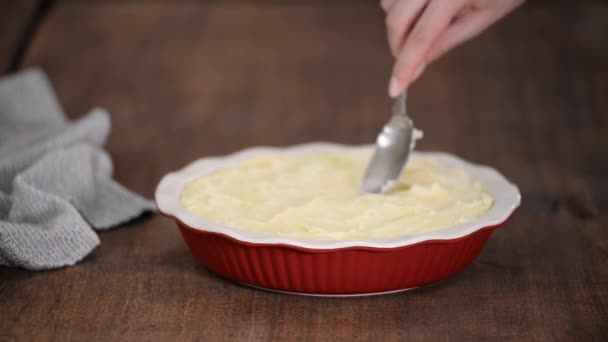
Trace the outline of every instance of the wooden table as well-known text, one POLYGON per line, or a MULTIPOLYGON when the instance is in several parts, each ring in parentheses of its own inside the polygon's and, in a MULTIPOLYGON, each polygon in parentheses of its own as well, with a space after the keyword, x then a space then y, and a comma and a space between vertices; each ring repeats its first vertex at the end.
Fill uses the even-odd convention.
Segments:
MULTIPOLYGON (((192 258, 173 223, 159 215, 101 234, 102 245, 77 266, 38 273, 0 268, 0 340, 310 340, 606 340, 608 336, 608 33, 608 3, 601 1, 574 2, 532 1, 474 41, 432 66, 411 90, 411 106, 417 125, 427 132, 420 149, 449 151, 470 160, 496 167, 522 188, 523 204, 507 226, 496 232, 478 259, 461 274, 438 285, 406 293, 364 298, 334 299, 281 295, 242 287, 212 275, 192 258)), ((75 119, 97 104, 112 112, 113 129, 107 148, 114 160, 116 180, 150 198, 161 176, 201 156, 219 155, 254 145, 286 145, 319 140, 353 143, 369 143, 388 116, 389 104, 385 91, 392 60, 385 45, 383 16, 375 1, 317 1, 274 1, 170 2, 60 1, 50 9, 27 46, 21 66, 41 65, 48 73, 69 116, 75 119)), ((12 1, 0 3, 0 22, 12 29, 0 35, 2 46, 14 47, 21 33, 16 23, 26 22, 32 13, 12 1)), ((1 51, 3 64, 14 52, 8 48, 1 51)))

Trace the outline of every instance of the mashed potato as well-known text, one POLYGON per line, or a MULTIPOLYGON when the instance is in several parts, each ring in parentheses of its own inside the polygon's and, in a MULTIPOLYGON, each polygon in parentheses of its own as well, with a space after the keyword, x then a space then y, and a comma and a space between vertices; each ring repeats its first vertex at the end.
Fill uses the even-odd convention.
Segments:
POLYGON ((372 151, 355 151, 339 153, 258 156, 191 181, 185 187, 180 199, 184 207, 211 222, 244 230, 267 233, 277 236, 321 240, 365 240, 401 237, 441 229, 474 220, 490 209, 494 199, 484 191, 481 183, 459 168, 447 167, 430 158, 415 158, 411 159, 394 189, 383 195, 361 193, 359 185, 372 151))

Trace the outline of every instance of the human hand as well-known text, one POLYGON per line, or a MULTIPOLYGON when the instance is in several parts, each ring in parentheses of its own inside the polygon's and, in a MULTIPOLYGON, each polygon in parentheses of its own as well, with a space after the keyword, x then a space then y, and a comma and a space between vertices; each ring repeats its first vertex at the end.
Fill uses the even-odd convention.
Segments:
POLYGON ((394 98, 406 89, 414 81, 418 78, 427 64, 435 60, 456 46, 474 37, 525 1, 523 0, 381 0, 381 6, 386 13, 387 36, 391 52, 396 59, 389 84, 389 95, 394 98))

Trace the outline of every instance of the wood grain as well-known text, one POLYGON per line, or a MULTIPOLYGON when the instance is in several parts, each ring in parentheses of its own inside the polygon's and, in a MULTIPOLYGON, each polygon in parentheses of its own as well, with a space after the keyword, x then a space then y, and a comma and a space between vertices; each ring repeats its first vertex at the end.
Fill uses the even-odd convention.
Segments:
MULTIPOLYGON (((157 216, 100 235, 103 245, 76 267, 40 273, 0 269, 0 339, 69 340, 365 340, 604 340, 608 335, 608 217, 608 96, 607 37, 608 7, 605 2, 556 3, 531 2, 479 37, 432 66, 410 91, 414 121, 427 133, 419 148, 446 151, 498 168, 522 189, 524 203, 508 225, 496 232, 477 261, 456 277, 439 284, 411 292, 370 298, 326 299, 281 295, 249 289, 214 276, 196 263, 170 220, 157 216)), ((253 145, 286 145, 317 140, 369 143, 388 115, 386 88, 391 62, 385 42, 382 13, 374 2, 263 2, 94 2, 64 1, 56 6, 32 44, 25 64, 44 66, 71 118, 77 118, 93 105, 102 105, 112 112, 113 129, 107 148, 115 161, 115 176, 121 183, 149 197, 161 176, 201 156, 223 154, 253 145)))
POLYGON ((36 0, 5 0, 0 3, 0 75, 7 72, 20 42, 23 38, 29 22, 36 9, 36 0))

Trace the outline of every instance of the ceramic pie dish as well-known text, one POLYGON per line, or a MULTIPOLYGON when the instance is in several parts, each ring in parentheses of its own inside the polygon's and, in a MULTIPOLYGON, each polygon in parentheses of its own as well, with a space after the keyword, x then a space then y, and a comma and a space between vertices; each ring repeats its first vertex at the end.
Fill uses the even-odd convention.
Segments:
POLYGON ((261 154, 291 154, 333 152, 369 148, 371 146, 350 146, 327 143, 312 143, 284 148, 254 147, 227 156, 202 158, 177 171, 164 176, 156 190, 155 198, 161 213, 175 220, 192 254, 208 269, 228 279, 269 290, 318 295, 358 295, 391 292, 409 289, 429 284, 449 277, 461 271, 477 257, 494 230, 502 226, 520 204, 520 194, 518 188, 493 168, 472 164, 450 154, 435 152, 415 152, 412 158, 423 157, 432 157, 442 164, 460 167, 480 181, 485 189, 494 199, 494 204, 487 212, 474 221, 427 233, 390 239, 362 241, 335 241, 286 238, 224 226, 217 225, 187 210, 180 202, 180 196, 186 184, 196 178, 261 154))

